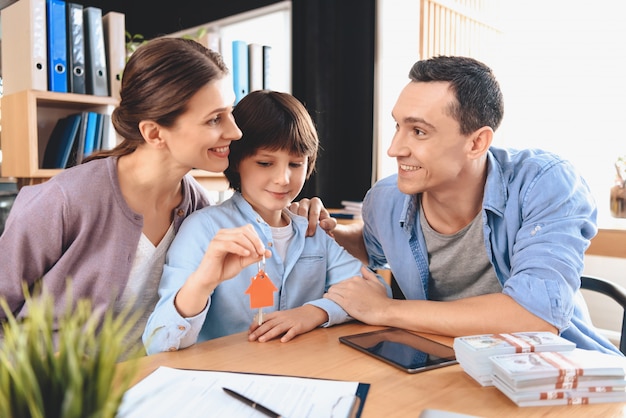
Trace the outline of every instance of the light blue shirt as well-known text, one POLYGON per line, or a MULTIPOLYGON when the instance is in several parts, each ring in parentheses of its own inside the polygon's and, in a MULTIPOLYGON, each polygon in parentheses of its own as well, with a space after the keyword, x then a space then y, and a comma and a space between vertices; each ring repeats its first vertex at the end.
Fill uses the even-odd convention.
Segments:
MULTIPOLYGON (((539 150, 507 150, 492 147, 488 153, 488 173, 484 192, 482 217, 486 251, 505 293, 511 297, 527 310, 558 328, 563 337, 576 343, 578 347, 614 353, 619 353, 616 347, 596 331, 589 319, 587 307, 579 291, 584 254, 597 230, 596 223, 597 209, 587 184, 570 163, 553 154, 539 150)), ((405 195, 397 189, 397 174, 378 181, 367 194, 363 203, 364 235, 371 268, 389 267, 406 299, 427 300, 429 273, 428 256, 419 218, 419 201, 416 195, 405 195)))
POLYGON ((238 192, 232 198, 217 206, 212 206, 195 212, 184 221, 168 252, 159 289, 160 299, 147 323, 143 338, 148 354, 186 347, 198 342, 247 330, 259 309, 251 309, 249 295, 245 294, 251 280, 258 272, 257 262, 247 267, 237 276, 218 285, 209 299, 206 308, 194 318, 183 318, 174 307, 175 295, 189 276, 199 265, 211 240, 220 229, 238 227, 250 223, 273 254, 266 259, 265 271, 278 290, 274 295, 274 306, 263 308, 264 312, 292 309, 309 303, 326 311, 330 320, 322 326, 330 326, 352 319, 338 304, 322 297, 330 286, 352 276, 361 276, 362 263, 348 253, 319 227, 313 237, 304 237, 309 221, 305 218, 288 212, 294 232, 288 246, 286 260, 282 260, 273 245, 270 227, 238 192))

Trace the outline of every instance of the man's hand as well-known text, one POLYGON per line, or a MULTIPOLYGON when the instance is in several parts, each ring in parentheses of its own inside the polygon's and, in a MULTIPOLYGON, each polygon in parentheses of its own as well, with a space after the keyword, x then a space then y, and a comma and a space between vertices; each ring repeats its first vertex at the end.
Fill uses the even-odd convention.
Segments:
POLYGON ((301 216, 307 217, 309 221, 309 225, 307 229, 306 236, 314 236, 318 222, 320 226, 328 235, 333 236, 332 232, 337 225, 336 219, 331 217, 329 213, 324 206, 322 202, 317 196, 311 199, 304 198, 298 202, 293 202, 289 207, 290 211, 301 216))
POLYGON ((339 305, 353 318, 371 325, 379 325, 384 323, 382 316, 391 300, 387 295, 384 285, 380 282, 375 274, 363 266, 360 270, 364 277, 353 277, 342 281, 330 287, 324 297, 333 301, 339 305))

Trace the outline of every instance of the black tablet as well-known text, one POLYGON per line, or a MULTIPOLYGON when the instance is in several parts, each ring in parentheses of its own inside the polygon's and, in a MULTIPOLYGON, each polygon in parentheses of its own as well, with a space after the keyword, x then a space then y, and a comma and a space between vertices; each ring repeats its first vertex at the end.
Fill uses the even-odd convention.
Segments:
POLYGON ((381 330, 339 337, 339 341, 409 373, 416 373, 455 364, 457 363, 453 348, 417 335, 405 330, 396 328, 388 328, 381 330))

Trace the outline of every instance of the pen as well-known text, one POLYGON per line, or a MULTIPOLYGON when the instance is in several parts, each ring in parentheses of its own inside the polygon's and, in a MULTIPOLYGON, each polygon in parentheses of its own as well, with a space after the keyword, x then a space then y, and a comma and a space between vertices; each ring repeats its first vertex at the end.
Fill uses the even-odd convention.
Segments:
POLYGON ((258 411, 270 417, 275 418, 281 418, 281 415, 262 405, 235 391, 228 388, 223 387, 222 389, 228 394, 233 397, 246 404, 258 411))

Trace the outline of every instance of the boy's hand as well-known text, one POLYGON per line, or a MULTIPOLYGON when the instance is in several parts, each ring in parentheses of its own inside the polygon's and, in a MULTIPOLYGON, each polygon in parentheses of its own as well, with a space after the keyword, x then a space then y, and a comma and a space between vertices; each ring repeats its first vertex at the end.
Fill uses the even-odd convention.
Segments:
POLYGON ((264 313, 264 322, 259 326, 256 319, 250 324, 248 341, 253 341, 266 342, 282 335, 280 342, 287 342, 299 335, 305 333, 314 329, 320 325, 328 321, 328 316, 325 311, 312 305, 304 305, 304 306, 284 311, 277 311, 269 313, 264 313))

